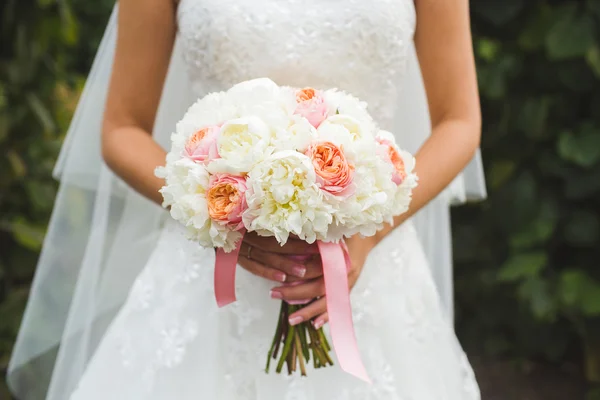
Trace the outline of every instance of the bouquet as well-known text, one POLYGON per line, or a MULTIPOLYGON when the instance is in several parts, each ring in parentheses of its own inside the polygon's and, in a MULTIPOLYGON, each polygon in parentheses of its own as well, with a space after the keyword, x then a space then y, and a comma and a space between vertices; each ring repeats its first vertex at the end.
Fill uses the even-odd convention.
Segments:
MULTIPOLYGON (((413 156, 398 147, 392 134, 379 128, 369 114, 365 103, 343 91, 305 88, 280 87, 268 79, 257 79, 238 84, 225 92, 211 93, 191 106, 172 134, 172 147, 167 156, 166 166, 156 171, 166 182, 161 192, 172 217, 186 227, 190 238, 203 246, 216 248, 215 293, 219 307, 235 301, 234 279, 236 263, 243 235, 251 231, 263 236, 272 236, 283 246, 292 234, 310 243, 317 242, 323 264, 331 337, 340 365, 345 371, 369 380, 358 354, 352 324, 347 277, 348 258, 343 239, 356 234, 372 236, 387 223, 392 223, 394 217, 407 211, 417 179, 413 171, 415 162, 413 156)), ((331 348, 322 329, 316 329, 309 322, 290 327, 286 317, 301 306, 282 303, 278 325, 267 360, 267 373, 272 359, 278 360, 276 369, 279 373, 286 364, 290 374, 298 367, 303 375, 310 360, 315 368, 332 365, 331 348)))

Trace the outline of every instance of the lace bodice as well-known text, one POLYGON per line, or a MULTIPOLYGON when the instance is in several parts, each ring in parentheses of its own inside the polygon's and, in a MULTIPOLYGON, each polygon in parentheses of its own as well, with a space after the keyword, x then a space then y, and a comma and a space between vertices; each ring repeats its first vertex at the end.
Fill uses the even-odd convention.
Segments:
POLYGON ((178 11, 179 28, 186 62, 197 96, 211 91, 224 90, 241 81, 259 77, 268 77, 279 84, 300 87, 311 86, 319 88, 336 87, 349 92, 367 102, 371 113, 385 129, 391 123, 402 77, 406 69, 408 45, 412 40, 415 23, 415 12, 412 0, 181 0, 178 11))

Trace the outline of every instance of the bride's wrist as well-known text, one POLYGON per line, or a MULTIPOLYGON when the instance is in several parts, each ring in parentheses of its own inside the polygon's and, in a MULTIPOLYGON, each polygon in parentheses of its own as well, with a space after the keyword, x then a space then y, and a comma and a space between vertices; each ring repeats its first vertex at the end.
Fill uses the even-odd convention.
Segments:
POLYGON ((358 234, 346 239, 351 258, 360 260, 364 262, 371 251, 378 243, 376 236, 364 237, 358 234))
POLYGON ((400 225, 405 222, 406 218, 404 214, 394 218, 393 224, 385 224, 383 228, 376 233, 373 237, 374 245, 373 247, 383 240, 391 231, 400 225))

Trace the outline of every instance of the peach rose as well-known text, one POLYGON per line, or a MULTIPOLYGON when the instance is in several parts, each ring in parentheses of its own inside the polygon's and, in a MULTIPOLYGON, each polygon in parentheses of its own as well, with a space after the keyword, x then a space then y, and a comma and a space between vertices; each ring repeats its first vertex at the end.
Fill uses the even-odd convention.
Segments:
POLYGON ((305 88, 297 91, 296 96, 297 106, 294 113, 300 115, 308 120, 310 124, 316 128, 328 117, 328 108, 322 95, 322 93, 312 88, 305 88))
POLYGON ((392 176, 392 180, 395 184, 400 185, 406 179, 407 175, 404 160, 395 145, 390 141, 384 138, 378 137, 377 141, 382 147, 381 156, 388 162, 392 164, 394 171, 392 176))
POLYGON ((354 177, 354 166, 347 161, 342 149, 331 142, 317 142, 310 144, 306 154, 311 160, 317 177, 317 181, 320 185, 321 189, 331 194, 339 197, 346 198, 354 193, 353 179, 354 177))
POLYGON ((197 162, 203 162, 218 158, 219 158, 217 147, 217 138, 220 130, 219 126, 215 125, 202 128, 193 134, 188 140, 185 147, 186 155, 193 160, 197 162))
POLYGON ((247 207, 245 193, 247 188, 245 179, 243 177, 226 174, 216 174, 211 176, 206 197, 210 216, 213 220, 229 226, 236 230, 243 228, 242 215, 247 207))

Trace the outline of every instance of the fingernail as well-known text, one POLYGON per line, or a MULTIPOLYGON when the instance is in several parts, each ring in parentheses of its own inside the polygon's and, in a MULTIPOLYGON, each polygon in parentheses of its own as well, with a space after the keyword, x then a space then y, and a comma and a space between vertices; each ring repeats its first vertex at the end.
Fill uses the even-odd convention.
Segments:
POLYGON ((319 329, 324 325, 325 321, 321 319, 317 320, 315 320, 314 325, 313 323, 314 328, 318 330, 319 329))
POLYGON ((278 291, 275 291, 271 290, 270 293, 270 297, 274 299, 282 299, 283 297, 282 293, 278 291))
POLYGON ((292 268, 292 273, 296 276, 300 278, 302 278, 305 276, 306 272, 307 271, 305 267, 300 265, 298 265, 293 267, 292 268))
POLYGON ((298 324, 304 321, 303 317, 299 316, 297 316, 289 318, 289 324, 293 326, 298 324))
POLYGON ((281 282, 285 282, 287 277, 286 276, 284 273, 278 272, 274 274, 274 276, 276 280, 281 282))

